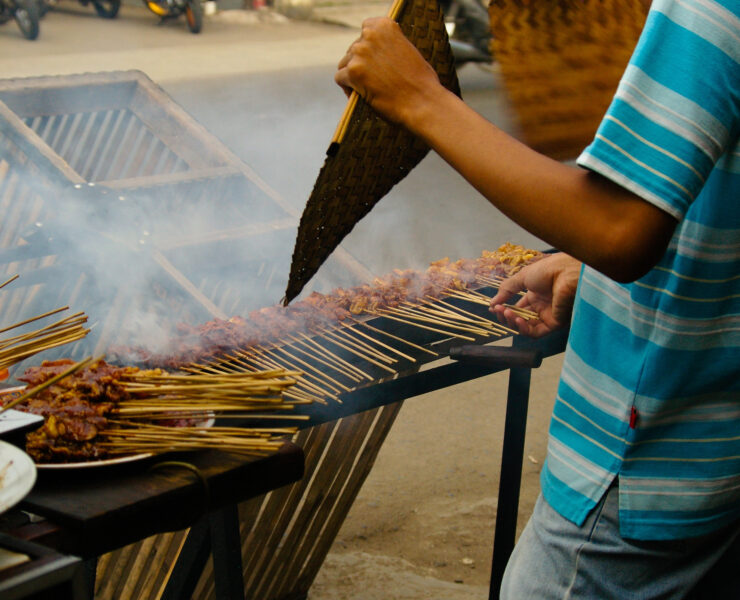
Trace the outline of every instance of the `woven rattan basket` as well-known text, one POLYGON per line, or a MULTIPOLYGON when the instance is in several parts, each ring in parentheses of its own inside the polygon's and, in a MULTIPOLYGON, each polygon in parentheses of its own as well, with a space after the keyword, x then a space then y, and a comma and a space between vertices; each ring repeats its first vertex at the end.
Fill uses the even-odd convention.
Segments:
POLYGON ((646 0, 491 0, 489 7, 492 36, 492 49, 518 122, 523 140, 531 147, 554 158, 565 159, 575 158, 591 140, 611 100, 643 27, 650 2, 646 0))
MULTIPOLYGON (((300 221, 284 303, 288 302, 297 296, 326 259, 360 220, 400 181, 424 158, 429 148, 405 129, 390 123, 379 117, 370 106, 360 99, 352 112, 343 140, 338 146, 333 145, 319 174, 300 221)), ((405 0, 396 19, 406 36, 435 68, 443 85, 459 94, 459 86, 442 14, 435 0, 405 0)))

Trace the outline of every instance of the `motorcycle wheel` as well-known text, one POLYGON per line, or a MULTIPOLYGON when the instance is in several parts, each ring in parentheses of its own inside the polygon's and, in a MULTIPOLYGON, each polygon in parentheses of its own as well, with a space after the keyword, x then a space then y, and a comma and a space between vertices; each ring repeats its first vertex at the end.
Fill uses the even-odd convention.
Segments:
POLYGON ((46 0, 34 0, 36 4, 38 13, 40 18, 43 18, 49 11, 50 7, 46 0))
POLYGON ((39 19, 38 6, 35 0, 15 0, 16 7, 13 13, 13 17, 25 38, 31 40, 35 40, 39 34, 39 19))
POLYGON ((101 18, 112 19, 116 17, 120 8, 121 0, 93 0, 93 4, 96 12, 101 18))
POLYGON ((198 33, 202 30, 204 15, 201 0, 187 0, 185 11, 185 15, 188 28, 192 33, 198 33))

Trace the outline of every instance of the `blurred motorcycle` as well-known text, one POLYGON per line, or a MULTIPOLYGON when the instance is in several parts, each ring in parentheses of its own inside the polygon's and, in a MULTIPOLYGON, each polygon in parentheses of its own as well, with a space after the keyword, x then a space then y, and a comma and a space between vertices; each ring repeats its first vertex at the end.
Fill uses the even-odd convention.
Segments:
MULTIPOLYGON (((121 4, 121 0, 78 0, 79 4, 86 6, 92 4, 98 16, 103 18, 112 19, 116 17, 119 11, 121 4)), ((46 15, 48 11, 58 6, 58 0, 35 0, 38 6, 39 14, 42 17, 46 15)))
MULTIPOLYGON (((143 0, 144 5, 153 13, 160 17, 162 21, 176 18, 184 14, 188 28, 192 33, 199 33, 202 29, 204 17, 202 0, 143 0)), ((77 0, 81 5, 86 6, 92 4, 97 14, 103 18, 112 19, 116 17, 121 5, 121 0, 77 0)), ((35 0, 41 2, 44 14, 51 4, 57 0, 35 0)))
POLYGON ((119 11, 121 4, 121 0, 78 0, 84 6, 91 4, 93 5, 96 12, 101 18, 112 19, 116 17, 119 11))
POLYGON ((199 33, 202 29, 204 17, 203 8, 201 0, 144 0, 144 3, 150 11, 159 16, 163 21, 179 17, 180 15, 184 14, 188 29, 193 33, 199 33))
POLYGON ((25 39, 34 40, 39 36, 39 22, 40 18, 37 5, 36 0, 0 0, 0 25, 14 19, 25 39))
POLYGON ((480 0, 440 0, 440 5, 444 14, 446 27, 457 68, 469 63, 489 64, 493 62, 490 46, 491 41, 490 24, 487 10, 480 0))

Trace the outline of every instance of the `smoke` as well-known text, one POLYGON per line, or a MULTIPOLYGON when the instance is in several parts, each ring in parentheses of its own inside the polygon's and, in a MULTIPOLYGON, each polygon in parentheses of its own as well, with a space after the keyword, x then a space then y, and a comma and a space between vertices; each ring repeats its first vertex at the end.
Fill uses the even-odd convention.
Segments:
MULTIPOLYGON (((18 320, 67 304, 88 314, 94 329, 85 342, 62 350, 80 356, 132 345, 160 354, 170 351, 185 328, 217 318, 225 319, 277 304, 285 291, 298 219, 324 159, 324 151, 346 99, 331 84, 330 70, 321 67, 279 80, 268 75, 228 84, 225 79, 179 87, 184 106, 278 192, 278 199, 223 158, 230 153, 189 138, 191 130, 173 131, 168 122, 169 148, 157 140, 157 120, 140 133, 131 117, 108 108, 93 116, 23 116, 25 121, 47 144, 46 152, 69 167, 65 173, 23 150, 25 144, 13 144, 3 121, 0 151, 0 198, 5 217, 0 226, 0 269, 22 278, 0 294, 0 313, 5 321, 18 320), (72 184, 69 169, 90 183, 72 184), (112 142, 96 146, 91 139, 115 136, 112 142), (184 150, 195 167, 177 156, 184 150)), ((335 252, 302 294, 358 285, 397 268, 423 270, 436 259, 476 256, 509 240, 534 246, 519 229, 503 219, 436 155, 430 155, 353 230, 342 246, 354 259, 354 266, 335 252)), ((64 103, 79 106, 96 103, 87 88, 71 99, 72 87, 66 87, 64 103)), ((43 103, 55 115, 59 99, 48 94, 43 103)), ((22 112, 25 108, 15 101, 13 109, 22 112)))

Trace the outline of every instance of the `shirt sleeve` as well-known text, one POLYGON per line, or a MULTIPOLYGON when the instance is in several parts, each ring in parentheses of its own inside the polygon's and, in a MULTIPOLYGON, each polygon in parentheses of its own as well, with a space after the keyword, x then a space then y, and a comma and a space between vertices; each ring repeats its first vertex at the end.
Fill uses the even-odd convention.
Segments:
POLYGON ((597 131, 595 138, 577 160, 578 164, 607 177, 680 220, 703 187, 714 166, 737 140, 740 105, 740 5, 734 0, 656 0, 651 7, 644 29, 610 106, 597 131))

